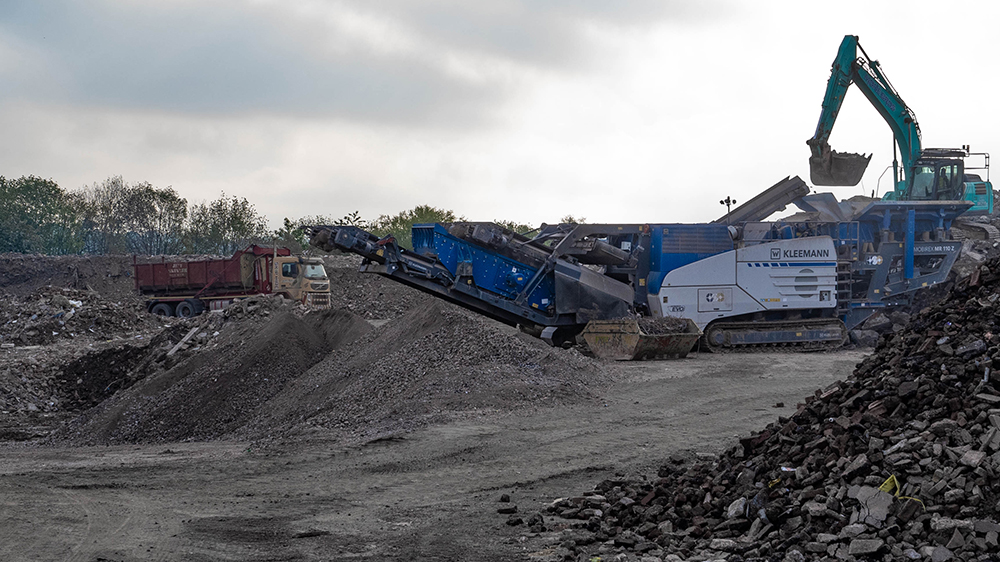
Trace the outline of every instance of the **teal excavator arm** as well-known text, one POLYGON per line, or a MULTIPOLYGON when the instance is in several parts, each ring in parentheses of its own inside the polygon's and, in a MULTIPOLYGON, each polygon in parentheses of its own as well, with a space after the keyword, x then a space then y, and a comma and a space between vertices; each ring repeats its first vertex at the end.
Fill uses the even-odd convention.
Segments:
MULTIPOLYGON (((843 40, 833 65, 815 134, 807 143, 811 147, 810 168, 812 182, 816 185, 858 185, 872 156, 853 153, 840 153, 831 149, 828 140, 847 91, 852 83, 856 85, 889 125, 899 148, 904 170, 909 170, 921 155, 921 139, 919 126, 912 111, 902 100, 881 69, 878 62, 870 59, 858 42, 858 36, 846 35, 843 40)), ((898 165, 894 160, 897 181, 902 176, 899 172, 898 165)))

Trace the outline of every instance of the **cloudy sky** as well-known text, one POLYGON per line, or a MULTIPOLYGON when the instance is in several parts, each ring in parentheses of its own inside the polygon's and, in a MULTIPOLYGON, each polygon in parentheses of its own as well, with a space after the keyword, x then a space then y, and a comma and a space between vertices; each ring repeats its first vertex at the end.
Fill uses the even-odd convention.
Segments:
MULTIPOLYGON (((705 0, 513 0, 504 2, 436 0, 162 0, 155 2, 100 0, 4 0, 0 10, 0 176, 45 176, 72 190, 117 175, 174 189, 193 202, 214 199, 222 192, 247 198, 278 227, 282 218, 318 214, 338 217, 357 210, 367 219, 429 203, 474 220, 506 219, 535 225, 571 214, 595 222, 679 222, 712 220, 724 212, 718 201, 728 195, 742 202, 789 174, 808 178, 808 139, 814 131, 831 63, 844 34, 856 34, 918 116, 925 146, 971 145, 974 150, 1000 152, 1000 131, 992 104, 998 96, 996 28, 1000 2, 833 2, 705 0)), ((861 187, 832 189, 840 198, 873 191, 892 158, 892 133, 859 92, 851 89, 830 142, 839 151, 875 153, 861 187)))

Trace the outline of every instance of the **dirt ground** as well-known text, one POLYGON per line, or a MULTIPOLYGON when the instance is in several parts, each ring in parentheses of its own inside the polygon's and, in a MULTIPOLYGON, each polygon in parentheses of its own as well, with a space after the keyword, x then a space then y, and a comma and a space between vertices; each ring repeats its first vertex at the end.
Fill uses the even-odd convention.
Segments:
POLYGON ((844 350, 831 353, 768 353, 692 354, 684 360, 603 364, 608 381, 575 400, 518 403, 508 409, 469 409, 446 418, 353 442, 333 427, 305 424, 272 439, 81 446, 38 446, 12 442, 0 445, 0 559, 90 561, 185 560, 198 561, 331 560, 468 561, 545 560, 558 541, 558 528, 536 535, 523 526, 506 526, 507 516, 496 513, 504 493, 526 518, 558 497, 578 493, 615 474, 655 474, 656 466, 671 455, 709 455, 794 409, 797 402, 817 389, 847 378, 866 352, 844 350))

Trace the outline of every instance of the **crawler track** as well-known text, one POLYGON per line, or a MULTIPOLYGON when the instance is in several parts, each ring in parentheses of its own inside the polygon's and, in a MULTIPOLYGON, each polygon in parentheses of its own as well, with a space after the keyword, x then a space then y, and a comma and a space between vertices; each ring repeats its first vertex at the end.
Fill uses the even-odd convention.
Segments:
POLYGON ((957 240, 963 240, 967 239, 978 240, 989 240, 993 241, 1000 240, 1000 230, 988 223, 984 223, 972 221, 967 221, 959 219, 953 224, 951 232, 953 237, 957 240))
POLYGON ((839 348, 847 341, 848 333, 845 325, 838 319, 821 318, 817 319, 773 321, 761 322, 748 321, 742 322, 715 322, 706 327, 704 341, 711 350, 787 347, 803 350, 827 350, 839 348))

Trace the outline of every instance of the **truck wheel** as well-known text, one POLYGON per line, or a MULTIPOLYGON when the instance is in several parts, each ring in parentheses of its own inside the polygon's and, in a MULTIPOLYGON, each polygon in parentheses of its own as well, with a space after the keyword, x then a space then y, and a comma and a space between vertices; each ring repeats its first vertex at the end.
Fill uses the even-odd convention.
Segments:
POLYGON ((174 311, 170 304, 162 303, 158 303, 151 308, 150 311, 153 314, 163 316, 174 316, 174 311))
POLYGON ((184 301, 177 304, 176 311, 177 316, 184 318, 189 318, 199 314, 195 306, 192 302, 188 301, 184 301))

